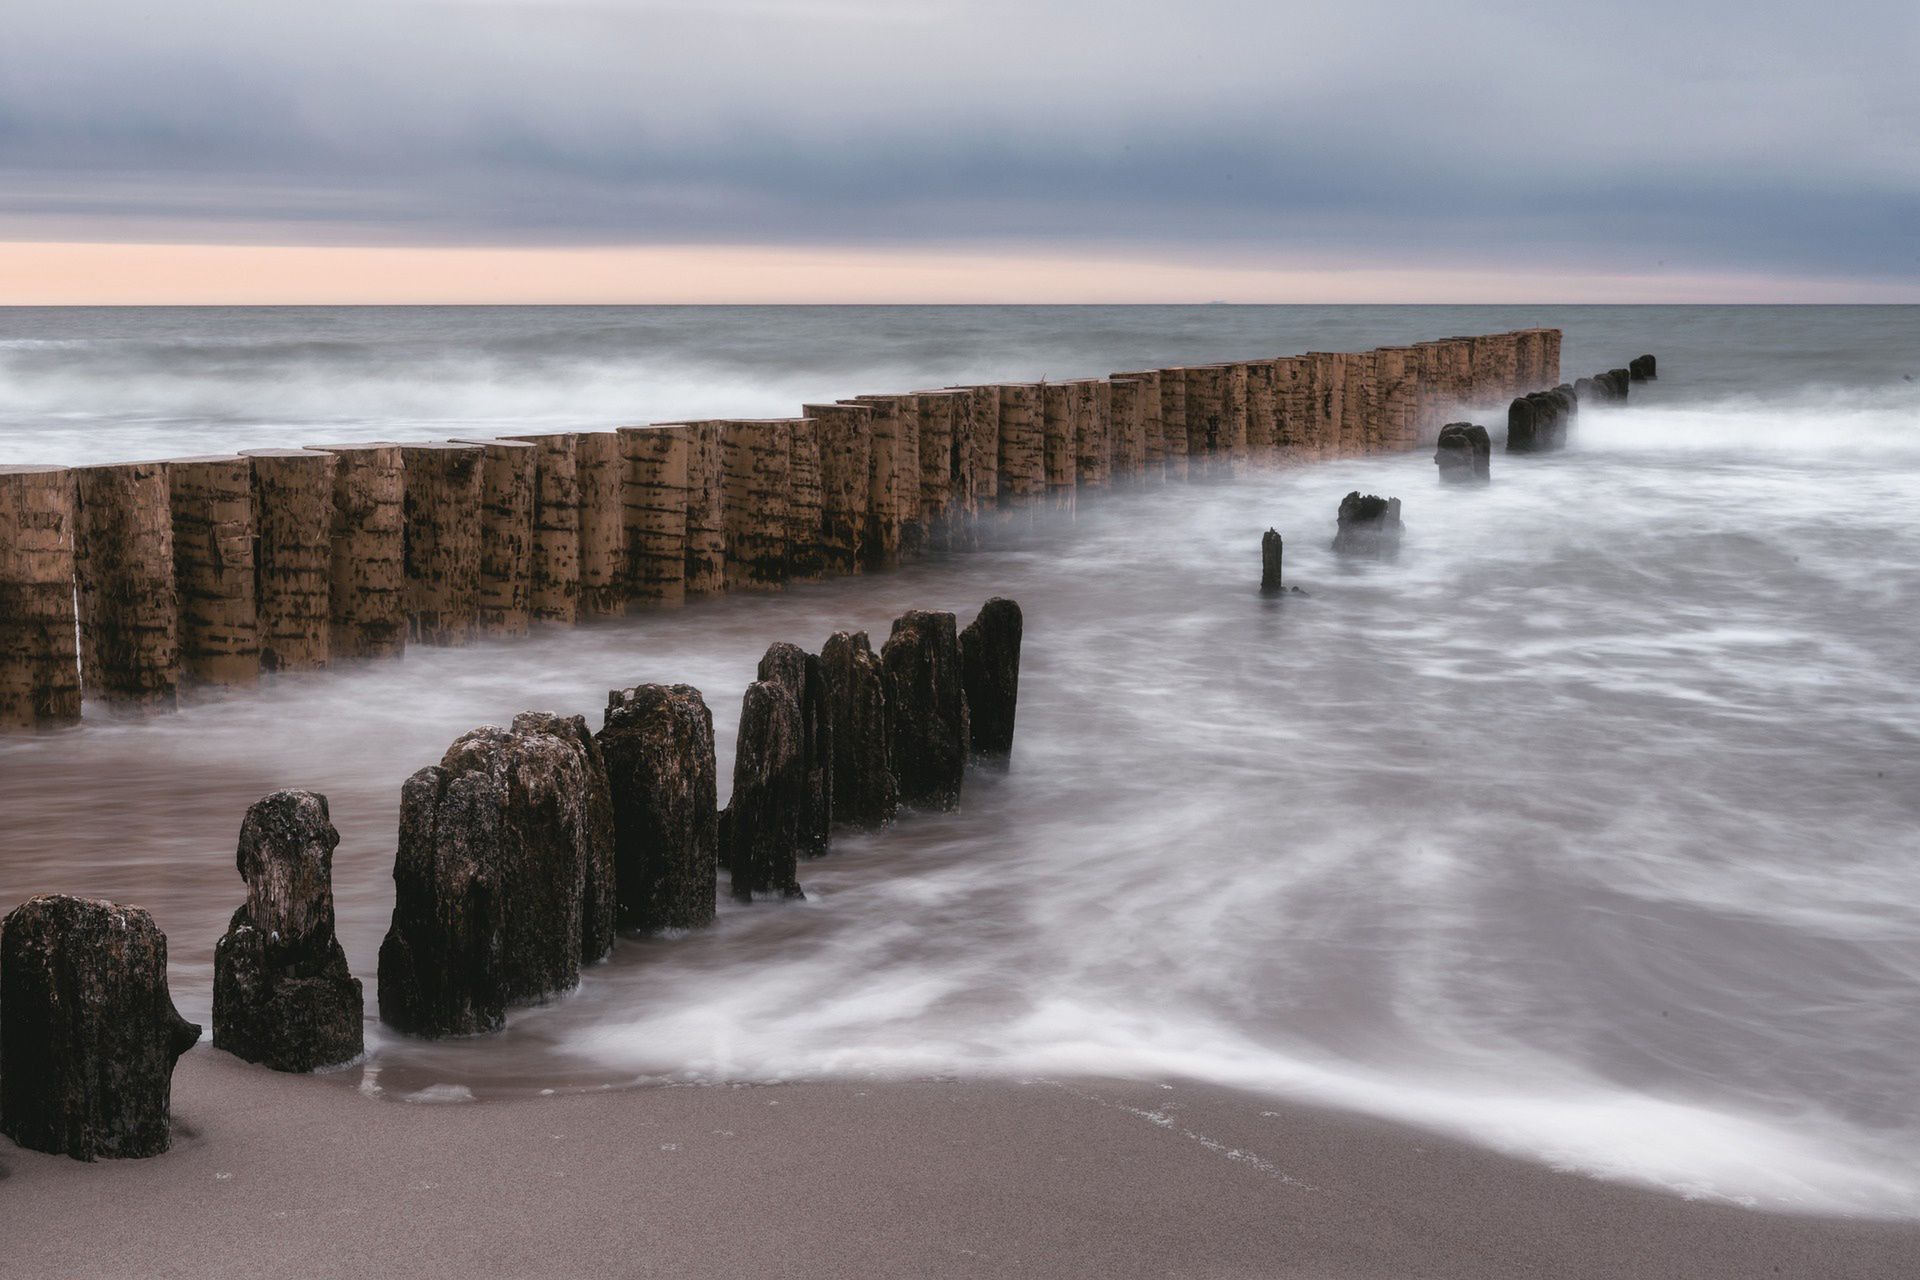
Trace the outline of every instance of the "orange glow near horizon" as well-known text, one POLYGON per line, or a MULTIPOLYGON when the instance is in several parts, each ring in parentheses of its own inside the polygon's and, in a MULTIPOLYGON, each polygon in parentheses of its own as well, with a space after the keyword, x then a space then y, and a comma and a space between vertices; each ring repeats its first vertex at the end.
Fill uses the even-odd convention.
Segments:
POLYGON ((1862 281, 1789 279, 1731 274, 1622 274, 1490 269, 1247 265, 1113 252, 1080 254, 973 250, 884 250, 761 246, 668 246, 567 248, 425 247, 337 247, 0 241, 0 305, 752 304, 1183 303, 1608 303, 1896 302, 1913 300, 1911 287, 1862 281))

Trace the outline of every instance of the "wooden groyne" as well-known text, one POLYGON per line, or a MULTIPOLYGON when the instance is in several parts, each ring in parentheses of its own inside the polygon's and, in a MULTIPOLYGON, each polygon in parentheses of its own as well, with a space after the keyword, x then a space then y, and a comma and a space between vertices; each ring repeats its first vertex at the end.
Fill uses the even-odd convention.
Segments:
POLYGON ((476 442, 366 443, 79 468, 0 467, 0 728, 41 727, 77 721, 82 701, 123 708, 171 708, 185 689, 251 684, 260 675, 401 654, 408 644, 459 645, 737 590, 774 590, 789 581, 886 567, 920 552, 973 546, 990 520, 1073 508, 1082 493, 1231 475, 1238 470, 1412 449, 1432 440, 1455 406, 1508 401, 1559 383, 1560 331, 1529 329, 1346 353, 1325 352, 1111 374, 1106 378, 929 389, 804 406, 796 419, 667 423, 476 442))

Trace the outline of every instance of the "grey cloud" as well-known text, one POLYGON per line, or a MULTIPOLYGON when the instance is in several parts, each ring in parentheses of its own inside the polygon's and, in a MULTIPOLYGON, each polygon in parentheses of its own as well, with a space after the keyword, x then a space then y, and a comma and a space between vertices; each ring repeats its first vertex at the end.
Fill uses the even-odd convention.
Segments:
POLYGON ((1124 244, 1520 265, 1631 264, 1920 278, 1912 232, 1920 213, 1920 92, 1910 75, 1919 27, 1905 5, 1829 4, 1816 21, 1780 5, 1606 0, 1553 14, 1489 0, 1446 6, 1089 2, 746 0, 702 4, 564 0, 357 0, 328 6, 188 1, 160 10, 107 0, 72 11, 39 10, 12 18, 0 52, 0 234, 413 243, 630 243, 703 241, 1124 244))

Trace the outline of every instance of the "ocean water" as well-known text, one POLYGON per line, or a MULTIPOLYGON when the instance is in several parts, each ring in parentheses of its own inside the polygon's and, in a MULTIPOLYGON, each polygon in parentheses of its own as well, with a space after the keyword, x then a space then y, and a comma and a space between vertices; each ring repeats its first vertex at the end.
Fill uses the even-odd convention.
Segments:
POLYGON ((276 786, 325 792, 343 837, 334 868, 342 939, 372 1003, 402 781, 465 729, 535 708, 598 714, 607 687, 657 679, 698 684, 715 710, 725 784, 742 690, 767 643, 871 630, 911 605, 970 613, 990 594, 1017 598, 1028 616, 1018 737, 1010 768, 972 774, 960 813, 910 816, 804 867, 805 903, 725 905, 713 930, 624 943, 569 996, 516 1014, 500 1036, 425 1045, 369 1028, 369 1058, 313 1084, 363 1090, 371 1105, 657 1082, 970 1074, 1026 1079, 1092 1072, 1201 1080, 1366 1111, 1591 1174, 1772 1208, 1920 1217, 1920 649, 1920 308, 1157 308, 0 311, 0 461, 149 457, 247 445, 791 412, 801 400, 970 379, 1042 377, 1559 324, 1569 378, 1657 352, 1663 376, 1624 409, 1584 413, 1564 454, 1494 459, 1490 489, 1441 490, 1428 453, 1327 463, 1089 499, 1075 517, 963 556, 462 651, 415 651, 399 663, 275 682, 161 718, 0 741, 0 909, 42 890, 106 895, 148 906, 168 933, 176 1001, 206 1020, 213 944, 242 895, 232 851, 245 805, 276 786), (1326 550, 1338 497, 1355 487, 1404 499, 1407 545, 1393 563, 1342 566, 1326 550), (1259 532, 1281 529, 1297 597, 1257 596, 1259 532))

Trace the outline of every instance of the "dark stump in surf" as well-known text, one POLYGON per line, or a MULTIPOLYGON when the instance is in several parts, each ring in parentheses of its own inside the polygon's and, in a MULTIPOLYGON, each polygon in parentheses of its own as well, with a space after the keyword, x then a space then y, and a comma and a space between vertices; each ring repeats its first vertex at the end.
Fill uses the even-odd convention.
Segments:
POLYGON ((634 931, 698 928, 714 920, 717 834, 717 774, 712 716, 698 690, 686 685, 646 685, 610 693, 604 726, 596 738, 607 765, 612 794, 619 927, 634 931))
POLYGON ((1630 380, 1634 382, 1645 382, 1657 380, 1657 362, 1654 354, 1644 354, 1631 360, 1628 367, 1630 380))
POLYGON ((1578 409, 1578 401, 1571 386, 1562 385, 1540 394, 1551 407, 1552 411, 1545 435, 1545 445, 1550 450, 1563 449, 1566 445, 1574 418, 1578 409))
POLYGON ((201 1028, 178 1015, 167 989, 165 936, 144 909, 62 895, 42 895, 23 902, 0 923, 0 1130, 24 1148, 86 1160, 154 1156, 170 1147, 170 1075, 179 1056, 197 1042, 201 1028))
POLYGON ((1363 495, 1356 491, 1343 498, 1338 511, 1338 529, 1331 548, 1335 553, 1354 557, 1391 558, 1398 551, 1402 535, 1401 504, 1397 498, 1384 498, 1374 495, 1363 495))
POLYGON ((893 818, 898 807, 898 788, 893 769, 891 722, 884 669, 865 632, 839 632, 828 639, 820 656, 830 724, 832 790, 835 820, 844 825, 865 828, 881 826, 893 818))
POLYGON ((440 765, 416 772, 403 787, 394 915, 379 955, 380 1018, 396 1029, 429 1037, 497 1030, 508 1006, 537 1001, 576 985, 592 931, 583 925, 588 894, 611 893, 611 885, 590 889, 599 868, 611 865, 612 823, 596 811, 596 754, 579 718, 535 714, 517 717, 511 729, 483 726, 454 741, 440 765))
POLYGON ((785 641, 770 646, 757 668, 757 679, 783 685, 794 699, 800 713, 802 766, 805 777, 805 802, 799 825, 800 853, 811 858, 827 853, 834 810, 832 726, 825 679, 820 658, 785 641))
POLYGON ((586 842, 584 870, 580 882, 580 958, 583 965, 594 963, 608 955, 615 941, 618 897, 614 822, 610 781, 603 753, 583 716, 529 711, 518 716, 513 723, 514 731, 546 734, 575 744, 582 757, 586 788, 581 798, 586 842))
POLYGON ((1441 483, 1458 484, 1484 484, 1490 481, 1490 438, 1486 429, 1477 425, 1462 422, 1448 424, 1441 429, 1437 442, 1435 458, 1441 483))
POLYGON ((1614 368, 1599 377, 1597 381, 1604 381, 1609 388, 1611 401, 1617 403, 1626 403, 1629 397, 1629 388, 1631 380, 1630 371, 1626 368, 1614 368))
POLYGON ((913 609, 896 620, 880 655, 887 677, 894 768, 901 803, 932 809, 952 809, 958 805, 971 736, 953 614, 913 609))
POLYGON ((324 797, 311 792, 282 789, 251 805, 241 827, 236 863, 249 895, 216 945, 213 999, 213 1042, 215 1047, 283 1072, 306 1072, 352 1059, 363 1051, 363 1002, 361 982, 352 977, 336 932, 330 861, 339 840, 324 797))
POLYGON ((1608 389, 1601 386, 1596 379, 1584 377, 1574 380, 1573 390, 1577 403, 1584 406, 1598 403, 1608 395, 1608 389))
MULTIPOLYGON (((1019 604, 1003 597, 988 600, 977 617, 958 636, 958 649, 972 753, 982 756, 1006 756, 1011 752, 1016 718, 1023 617, 1019 604)), ((1280 589, 1281 537, 1270 529, 1263 538, 1263 591, 1280 589), (1272 587, 1266 586, 1270 574, 1272 587)))
POLYGON ((1513 399, 1509 406, 1506 445, 1506 451, 1510 453, 1528 453, 1537 452, 1541 450, 1538 428, 1536 403, 1528 395, 1513 399))
MULTIPOLYGON (((1280 594, 1283 590, 1283 538, 1275 529, 1269 528, 1261 537, 1261 593, 1267 595, 1280 594)), ((978 711, 969 691, 969 705, 971 714, 977 717, 978 711)), ((979 731, 977 725, 974 731, 977 737, 979 731)))
POLYGON ((720 836, 734 898, 747 902, 757 895, 777 894, 789 898, 803 897, 796 873, 806 795, 802 719, 799 704, 784 684, 763 680, 749 685, 744 696, 730 802, 720 821, 720 836))

